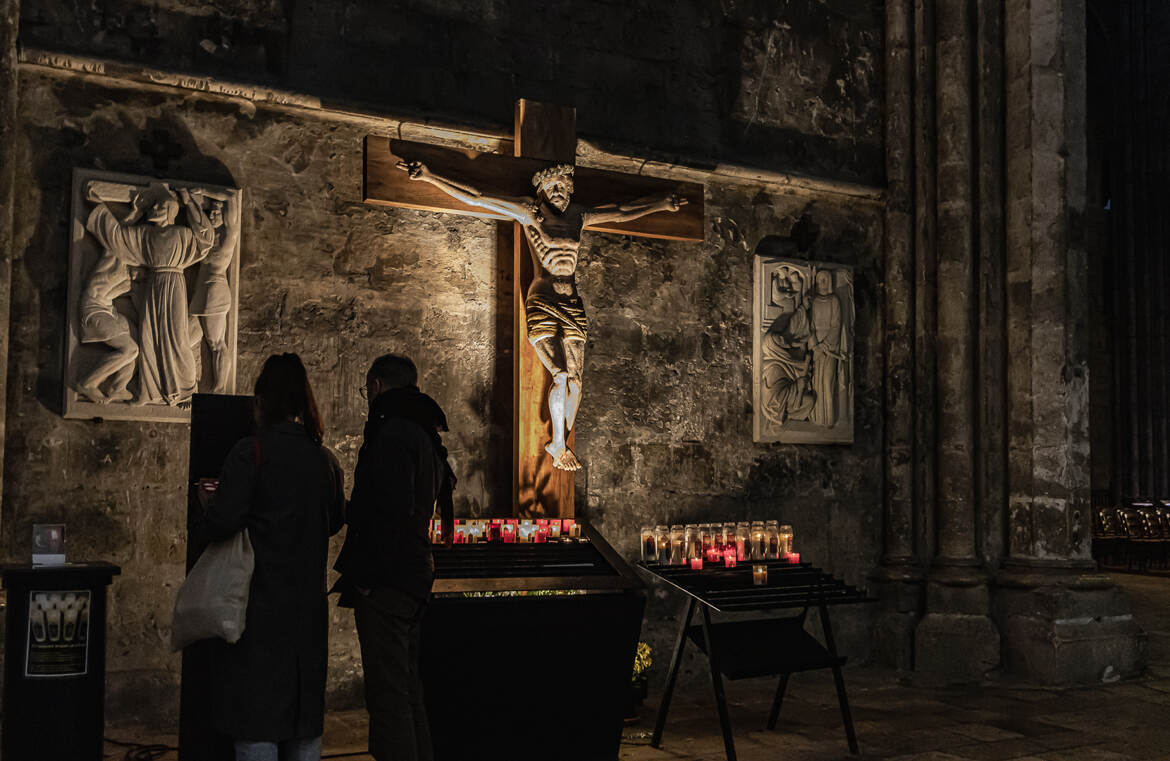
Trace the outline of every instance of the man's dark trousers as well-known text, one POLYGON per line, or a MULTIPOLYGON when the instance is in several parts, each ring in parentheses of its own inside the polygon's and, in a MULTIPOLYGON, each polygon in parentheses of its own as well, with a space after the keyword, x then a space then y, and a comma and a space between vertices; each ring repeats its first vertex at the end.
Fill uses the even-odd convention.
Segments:
POLYGON ((355 596, 355 619, 362 656, 366 702, 370 719, 369 748, 376 761, 432 761, 433 754, 418 668, 420 625, 425 605, 413 596, 389 587, 382 587, 355 596))

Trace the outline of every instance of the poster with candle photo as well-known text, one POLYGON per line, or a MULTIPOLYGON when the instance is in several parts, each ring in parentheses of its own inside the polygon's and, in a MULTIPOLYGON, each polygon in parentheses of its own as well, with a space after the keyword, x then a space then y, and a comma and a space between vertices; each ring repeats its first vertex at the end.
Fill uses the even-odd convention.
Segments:
POLYGON ((86 590, 72 591, 30 591, 28 632, 24 674, 28 678, 77 676, 86 674, 88 669, 88 632, 90 605, 90 592, 86 590))

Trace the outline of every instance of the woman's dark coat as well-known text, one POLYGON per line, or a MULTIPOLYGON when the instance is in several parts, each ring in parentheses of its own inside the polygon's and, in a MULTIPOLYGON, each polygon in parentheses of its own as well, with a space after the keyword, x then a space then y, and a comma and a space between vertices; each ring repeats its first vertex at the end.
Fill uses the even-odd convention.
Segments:
POLYGON ((329 537, 340 529, 344 503, 341 468, 330 451, 312 440, 302 425, 285 421, 237 443, 225 461, 218 488, 206 511, 204 527, 211 541, 224 540, 246 526, 256 557, 244 632, 239 642, 223 649, 221 681, 223 691, 217 714, 217 728, 236 740, 273 741, 322 735, 326 676, 328 616, 326 592, 326 568, 329 537))

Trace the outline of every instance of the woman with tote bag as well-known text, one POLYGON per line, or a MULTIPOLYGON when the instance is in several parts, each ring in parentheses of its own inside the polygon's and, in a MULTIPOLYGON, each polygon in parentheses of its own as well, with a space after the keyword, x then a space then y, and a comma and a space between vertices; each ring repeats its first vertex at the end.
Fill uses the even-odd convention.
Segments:
POLYGON ((268 357, 254 387, 254 407, 259 433, 238 442, 226 459, 218 483, 202 483, 198 494, 205 508, 203 528, 212 541, 227 540, 246 528, 254 553, 254 566, 243 634, 237 643, 225 647, 219 675, 222 689, 217 710, 217 728, 235 741, 236 761, 316 761, 320 760, 326 676, 328 616, 326 592, 326 567, 329 537, 341 527, 344 502, 342 474, 335 456, 321 444, 324 427, 300 356, 287 353, 268 357))

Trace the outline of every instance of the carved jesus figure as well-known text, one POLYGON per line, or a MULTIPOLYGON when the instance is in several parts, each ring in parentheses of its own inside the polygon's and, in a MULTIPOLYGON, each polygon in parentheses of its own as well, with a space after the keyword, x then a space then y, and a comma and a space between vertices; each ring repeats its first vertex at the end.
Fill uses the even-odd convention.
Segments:
POLYGON ((556 468, 573 472, 582 466, 566 443, 580 405, 587 322, 585 311, 577 289, 575 275, 582 232, 586 226, 632 220, 660 211, 677 211, 687 200, 675 195, 636 200, 628 203, 589 207, 572 202, 574 166, 563 164, 538 172, 532 179, 536 194, 525 197, 492 197, 456 180, 435 175, 420 161, 404 161, 397 164, 411 179, 430 183, 461 202, 506 216, 522 226, 539 266, 524 301, 528 339, 553 381, 548 396, 553 438, 546 447, 556 468))

